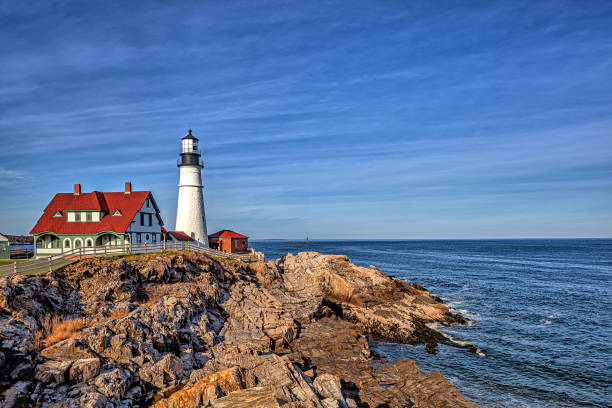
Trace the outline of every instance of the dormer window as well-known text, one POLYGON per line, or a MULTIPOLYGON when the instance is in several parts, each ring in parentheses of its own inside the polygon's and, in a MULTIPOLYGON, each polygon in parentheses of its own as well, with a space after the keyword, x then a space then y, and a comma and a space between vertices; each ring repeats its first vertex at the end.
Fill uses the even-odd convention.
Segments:
POLYGON ((122 216, 122 212, 121 214, 120 210, 116 210, 113 214, 113 216, 122 216))
POLYGON ((80 212, 76 212, 74 213, 75 217, 75 222, 80 222, 81 220, 81 214, 80 212))
POLYGON ((62 215, 60 211, 56 211, 54 215, 52 216, 55 217, 62 217, 62 215))

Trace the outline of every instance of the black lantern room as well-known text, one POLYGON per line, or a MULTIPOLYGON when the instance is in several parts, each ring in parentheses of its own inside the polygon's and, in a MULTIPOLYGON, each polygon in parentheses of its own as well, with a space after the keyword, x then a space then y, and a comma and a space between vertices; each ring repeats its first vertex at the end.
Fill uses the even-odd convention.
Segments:
POLYGON ((177 163, 178 167, 190 165, 195 165, 203 168, 203 163, 201 159, 201 153, 198 146, 199 139, 192 135, 192 131, 193 130, 189 129, 189 134, 182 138, 182 147, 179 159, 177 163))

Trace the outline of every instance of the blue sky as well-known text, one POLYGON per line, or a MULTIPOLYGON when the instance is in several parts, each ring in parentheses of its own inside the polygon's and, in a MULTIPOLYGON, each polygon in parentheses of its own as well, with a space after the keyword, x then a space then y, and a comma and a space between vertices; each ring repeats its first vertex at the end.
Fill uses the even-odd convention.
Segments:
POLYGON ((417 2, 356 0, 349 2, 68 2, 46 1, 34 5, 19 1, 0 2, 0 232, 27 234, 55 192, 71 192, 73 183, 81 183, 84 190, 121 191, 124 181, 132 181, 135 188, 153 190, 167 227, 174 227, 178 176, 176 165, 180 140, 190 126, 201 142, 205 160, 205 198, 209 231, 228 227, 258 238, 364 238, 579 237, 612 237, 612 1, 417 2))

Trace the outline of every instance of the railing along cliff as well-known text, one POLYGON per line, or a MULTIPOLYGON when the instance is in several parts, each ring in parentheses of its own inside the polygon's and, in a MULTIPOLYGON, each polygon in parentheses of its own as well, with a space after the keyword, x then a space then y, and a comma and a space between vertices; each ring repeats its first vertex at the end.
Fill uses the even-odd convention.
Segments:
POLYGON ((166 242, 146 244, 127 244, 119 246, 107 246, 85 247, 75 248, 71 250, 54 255, 50 255, 45 258, 21 262, 0 266, 0 277, 9 276, 19 274, 34 274, 47 272, 81 259, 86 258, 122 255, 156 253, 175 250, 187 250, 200 252, 208 255, 226 258, 250 261, 259 259, 255 254, 244 254, 228 253, 206 247, 199 243, 189 242, 175 242, 170 243, 166 242))

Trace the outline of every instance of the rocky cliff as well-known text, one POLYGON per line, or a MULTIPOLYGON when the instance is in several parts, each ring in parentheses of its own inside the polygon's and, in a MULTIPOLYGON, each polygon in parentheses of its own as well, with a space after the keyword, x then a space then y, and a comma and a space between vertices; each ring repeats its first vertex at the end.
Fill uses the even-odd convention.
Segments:
POLYGON ((438 372, 422 373, 412 360, 389 362, 379 358, 369 347, 370 335, 410 343, 427 342, 432 352, 440 335, 426 326, 427 322, 464 323, 439 300, 420 287, 389 277, 374 267, 355 267, 346 257, 309 253, 289 254, 276 262, 247 263, 213 258, 189 252, 85 260, 44 276, 31 278, 17 276, 0 280, 0 406, 79 407, 334 407, 474 407, 438 372))

